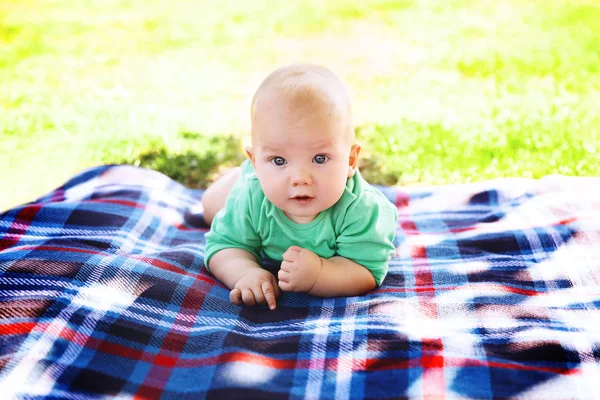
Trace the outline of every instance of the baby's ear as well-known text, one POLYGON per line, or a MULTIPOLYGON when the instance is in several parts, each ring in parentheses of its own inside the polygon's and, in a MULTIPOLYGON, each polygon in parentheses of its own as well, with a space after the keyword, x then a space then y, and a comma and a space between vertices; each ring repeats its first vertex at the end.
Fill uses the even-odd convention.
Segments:
POLYGON ((245 151, 248 157, 251 161, 253 163, 254 163, 254 159, 252 147, 250 146, 246 146, 245 149, 245 151))
POLYGON ((361 148, 361 147, 360 143, 356 143, 352 145, 349 158, 348 178, 349 178, 353 177, 357 168, 359 156, 361 148))

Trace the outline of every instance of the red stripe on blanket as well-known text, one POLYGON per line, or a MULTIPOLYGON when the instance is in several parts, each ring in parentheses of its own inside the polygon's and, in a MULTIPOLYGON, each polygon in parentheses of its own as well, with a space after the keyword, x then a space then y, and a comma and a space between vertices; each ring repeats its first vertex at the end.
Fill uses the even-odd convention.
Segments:
POLYGON ((448 290, 453 290, 457 287, 444 287, 440 288, 428 287, 423 287, 419 288, 415 287, 416 288, 392 288, 376 290, 371 293, 398 293, 413 292, 417 293, 424 292, 433 292, 441 290, 441 291, 448 290))
POLYGON ((151 265, 168 271, 175 272, 182 274, 188 274, 185 270, 172 264, 162 260, 145 256, 137 255, 129 255, 129 258, 137 259, 151 265))
POLYGON ((566 225, 571 223, 577 220, 577 218, 576 217, 573 217, 559 221, 556 225, 566 225))
POLYGON ((416 292, 414 293, 428 292, 460 290, 470 289, 471 288, 480 290, 485 289, 495 289, 496 291, 509 292, 529 296, 538 296, 540 293, 534 290, 513 287, 505 285, 479 283, 481 284, 467 284, 459 286, 449 286, 435 287, 432 285, 428 287, 421 287, 397 288, 387 288, 373 291, 372 293, 397 293, 416 292))
POLYGON ((485 361, 469 359, 454 359, 461 362, 456 366, 469 367, 487 367, 507 369, 529 371, 537 371, 565 375, 573 375, 581 372, 580 368, 574 368, 570 369, 546 367, 529 365, 517 364, 505 362, 501 362, 485 361))
POLYGON ((414 235, 419 234, 418 230, 414 222, 410 220, 400 220, 400 226, 405 234, 410 235, 414 235))
POLYGON ((116 204, 131 207, 140 209, 144 209, 147 207, 145 206, 132 201, 116 199, 92 199, 86 201, 89 202, 114 204, 116 204))
POLYGON ((168 367, 172 368, 173 367, 177 364, 178 358, 179 357, 172 357, 166 356, 162 354, 157 354, 154 360, 153 364, 156 365, 163 367, 168 367))
POLYGON ((151 363, 155 357, 154 354, 135 349, 115 343, 111 343, 107 341, 103 341, 95 338, 89 338, 88 342, 84 345, 88 348, 94 349, 100 352, 130 359, 143 361, 146 362, 151 363))
POLYGON ((15 245, 19 241, 21 236, 25 234, 27 229, 43 205, 40 204, 33 204, 35 205, 24 206, 17 214, 13 222, 6 233, 12 236, 0 238, 0 251, 4 250, 15 245))
POLYGON ((398 191, 396 195, 395 204, 397 208, 400 208, 409 206, 410 201, 410 197, 408 193, 406 193, 398 191))
POLYGON ((163 260, 158 259, 154 258, 150 258, 146 256, 136 255, 128 255, 129 258, 133 258, 159 268, 165 270, 182 274, 196 278, 211 284, 211 285, 216 283, 215 280, 200 274, 187 271, 163 260))
POLYGON ((444 366, 444 357, 440 355, 423 355, 421 358, 421 365, 424 369, 435 368, 443 368, 444 366))
MULTIPOLYGON (((415 223, 412 221, 402 220, 400 222, 400 226, 405 234, 410 235, 417 235, 421 234, 417 228, 415 223)), ((424 234, 433 235, 439 234, 458 233, 469 231, 477 229, 477 227, 472 226, 468 227, 464 227, 445 230, 432 232, 430 231, 425 232, 424 234)))
POLYGON ((573 375, 581 372, 580 368, 575 368, 569 369, 529 365, 506 362, 495 362, 464 358, 448 357, 443 357, 436 355, 423 355, 422 357, 405 360, 399 360, 394 358, 378 359, 366 359, 366 371, 377 371, 418 368, 427 365, 431 368, 439 368, 448 367, 452 368, 465 367, 474 367, 497 368, 526 371, 536 371, 564 375, 573 375))
POLYGON ((33 322, 16 322, 18 323, 6 324, 0 325, 0 336, 17 335, 25 334, 31 332, 37 324, 33 322))
POLYGON ((209 231, 211 229, 207 227, 192 227, 188 226, 183 223, 180 223, 175 225, 175 228, 179 230, 186 231, 197 231, 205 233, 209 231))

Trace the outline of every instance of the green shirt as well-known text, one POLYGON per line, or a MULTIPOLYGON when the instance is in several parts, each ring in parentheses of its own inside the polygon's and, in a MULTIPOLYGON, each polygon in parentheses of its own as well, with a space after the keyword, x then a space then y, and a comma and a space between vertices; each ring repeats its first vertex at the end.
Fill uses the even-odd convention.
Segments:
POLYGON ((379 286, 387 273, 389 260, 394 250, 393 240, 395 235, 397 216, 397 209, 383 194, 364 180, 358 171, 347 182, 343 195, 335 205, 323 211, 311 223, 299 224, 292 221, 266 198, 250 162, 246 161, 242 166, 242 174, 231 190, 224 207, 214 218, 210 232, 206 236, 205 263, 207 267, 212 256, 218 251, 228 248, 241 248, 253 253, 259 261, 261 252, 269 258, 276 261, 283 261, 282 255, 291 246, 297 246, 311 250, 319 256, 327 259, 337 255, 351 260, 367 268, 373 275, 379 286))

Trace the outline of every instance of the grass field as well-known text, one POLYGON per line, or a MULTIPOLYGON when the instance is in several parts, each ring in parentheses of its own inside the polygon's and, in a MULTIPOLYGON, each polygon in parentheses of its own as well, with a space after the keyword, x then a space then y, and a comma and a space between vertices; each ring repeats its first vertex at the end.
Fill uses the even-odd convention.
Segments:
POLYGON ((328 66, 346 82, 352 97, 358 138, 363 144, 362 171, 373 183, 396 184, 465 182, 510 176, 539 177, 549 174, 600 175, 600 0, 436 0, 304 1, 282 2, 231 0, 215 2, 192 0, 60 0, 0 0, 0 210, 37 198, 85 167, 105 163, 129 163, 159 170, 190 186, 205 186, 223 166, 237 164, 242 158, 241 148, 249 133, 248 107, 253 92, 267 72, 283 64, 302 60, 328 66))

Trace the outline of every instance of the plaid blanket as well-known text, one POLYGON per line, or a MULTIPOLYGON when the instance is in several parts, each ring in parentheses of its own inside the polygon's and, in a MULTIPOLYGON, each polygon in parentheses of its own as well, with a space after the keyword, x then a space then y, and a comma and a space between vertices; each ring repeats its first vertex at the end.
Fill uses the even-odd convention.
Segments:
POLYGON ((600 178, 547 177, 541 180, 505 179, 466 185, 405 188, 380 187, 399 210, 397 250, 383 285, 366 296, 324 299, 296 293, 282 293, 276 310, 230 305, 228 290, 203 269, 203 235, 208 231, 201 218, 200 192, 190 190, 153 171, 124 166, 105 166, 87 170, 45 197, 0 215, 0 398, 121 398, 400 399, 491 398, 547 399, 599 398, 600 367, 600 178))

